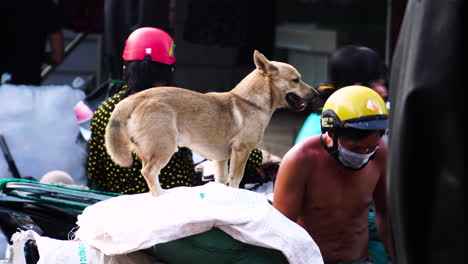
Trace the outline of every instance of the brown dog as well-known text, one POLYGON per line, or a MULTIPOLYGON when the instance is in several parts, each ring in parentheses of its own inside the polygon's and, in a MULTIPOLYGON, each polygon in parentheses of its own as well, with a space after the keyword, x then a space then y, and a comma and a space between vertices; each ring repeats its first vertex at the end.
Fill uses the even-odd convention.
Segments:
POLYGON ((306 107, 305 100, 311 100, 318 94, 313 88, 301 81, 301 74, 289 64, 269 60, 256 50, 253 57, 257 68, 248 75, 231 91, 220 93, 200 93, 176 87, 155 87, 132 95, 119 102, 112 114, 106 130, 105 142, 107 150, 113 160, 122 166, 130 166, 132 162, 131 150, 135 151, 142 161, 143 166, 141 171, 154 197, 164 192, 159 183, 159 173, 179 147, 187 147, 208 159, 215 161, 215 181, 237 188, 241 182, 250 151, 262 141, 265 130, 275 110, 286 106, 301 111, 306 107), (230 160, 230 167, 228 173, 228 160, 230 160))

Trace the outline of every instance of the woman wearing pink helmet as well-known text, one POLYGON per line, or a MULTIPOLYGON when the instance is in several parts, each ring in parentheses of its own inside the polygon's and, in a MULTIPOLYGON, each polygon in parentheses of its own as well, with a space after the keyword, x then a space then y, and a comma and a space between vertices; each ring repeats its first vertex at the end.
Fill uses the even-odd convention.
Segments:
MULTIPOLYGON (((116 105, 122 100, 130 95, 152 87, 165 86, 172 86, 173 73, 176 60, 175 45, 170 35, 161 29, 149 27, 142 27, 132 32, 126 42, 122 56, 124 61, 123 79, 125 84, 120 92, 109 98, 98 107, 94 114, 91 125, 91 138, 89 142, 89 153, 87 171, 93 188, 103 191, 128 194, 145 192, 149 191, 146 182, 140 172, 142 166, 141 161, 137 156, 133 155, 134 162, 131 167, 121 167, 112 161, 105 148, 104 143, 105 130, 110 116, 116 105)), ((191 151, 186 148, 181 148, 172 157, 166 167, 161 170, 160 177, 161 186, 166 189, 181 186, 192 186, 196 184, 195 169, 191 151)), ((251 168, 259 167, 262 161, 262 152, 258 150, 252 150, 247 166, 251 168)))

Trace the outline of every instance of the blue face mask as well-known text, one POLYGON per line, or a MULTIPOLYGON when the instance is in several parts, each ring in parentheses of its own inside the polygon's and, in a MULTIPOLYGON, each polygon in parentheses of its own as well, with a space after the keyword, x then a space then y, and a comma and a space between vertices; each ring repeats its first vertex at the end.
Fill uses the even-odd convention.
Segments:
POLYGON ((377 151, 378 147, 376 147, 376 149, 370 153, 363 154, 352 152, 340 146, 338 148, 338 159, 342 164, 344 166, 353 169, 358 169, 362 168, 367 164, 369 160, 374 154, 377 151))

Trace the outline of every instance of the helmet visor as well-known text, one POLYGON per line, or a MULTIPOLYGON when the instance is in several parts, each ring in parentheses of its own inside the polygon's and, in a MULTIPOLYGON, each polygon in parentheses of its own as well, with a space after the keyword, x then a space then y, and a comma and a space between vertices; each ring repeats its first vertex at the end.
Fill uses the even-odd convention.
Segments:
POLYGON ((365 130, 386 130, 388 127, 388 116, 386 115, 375 115, 371 116, 365 116, 357 118, 354 118, 343 121, 344 125, 348 127, 365 130))

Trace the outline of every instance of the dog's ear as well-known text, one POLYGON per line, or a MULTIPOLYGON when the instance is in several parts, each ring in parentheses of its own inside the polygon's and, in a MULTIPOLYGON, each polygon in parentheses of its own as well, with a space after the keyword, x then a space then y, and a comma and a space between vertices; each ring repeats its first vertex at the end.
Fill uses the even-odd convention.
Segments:
POLYGON ((263 74, 268 75, 273 75, 277 73, 278 72, 278 68, 272 64, 270 62, 264 55, 256 50, 254 52, 254 62, 256 66, 256 68, 260 70, 263 74))

